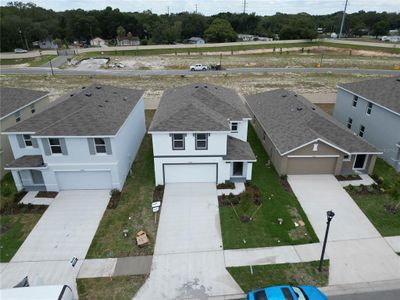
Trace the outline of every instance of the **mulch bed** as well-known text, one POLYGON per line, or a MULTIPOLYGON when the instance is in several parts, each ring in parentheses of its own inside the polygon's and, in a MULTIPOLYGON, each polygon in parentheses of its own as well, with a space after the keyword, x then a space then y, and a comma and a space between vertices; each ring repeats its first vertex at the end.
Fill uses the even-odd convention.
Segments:
POLYGON ((35 198, 55 198, 58 194, 58 192, 43 191, 39 191, 36 195, 35 198))
POLYGON ((357 180, 361 180, 362 178, 358 175, 345 175, 347 176, 341 175, 337 175, 335 176, 338 181, 346 181, 357 180))
POLYGON ((217 189, 235 189, 235 184, 231 182, 226 182, 228 183, 222 183, 217 185, 217 189))
POLYGON ((110 194, 111 194, 111 196, 110 200, 108 204, 108 209, 113 209, 117 208, 119 202, 121 198, 122 192, 116 189, 113 189, 110 194))
POLYGON ((156 186, 156 187, 153 192, 153 202, 162 201, 164 192, 164 187, 163 185, 160 185, 156 186))
POLYGON ((279 179, 279 180, 285 191, 289 193, 293 193, 293 191, 287 179, 287 176, 281 176, 279 179))

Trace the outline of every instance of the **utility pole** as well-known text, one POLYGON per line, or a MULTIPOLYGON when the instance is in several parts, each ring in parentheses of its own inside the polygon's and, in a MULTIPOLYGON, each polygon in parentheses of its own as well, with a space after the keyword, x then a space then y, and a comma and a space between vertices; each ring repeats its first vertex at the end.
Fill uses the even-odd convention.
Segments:
POLYGON ((168 5, 167 10, 167 15, 169 16, 170 13, 170 9, 168 5))
POLYGON ((246 12, 246 10, 247 0, 243 0, 243 14, 247 13, 246 12))
POLYGON ((341 22, 340 30, 338 38, 340 39, 342 37, 342 33, 344 25, 345 18, 346 12, 348 1, 349 0, 346 0, 344 9, 341 22))
POLYGON ((195 4, 195 12, 197 15, 198 11, 198 6, 199 5, 195 4))

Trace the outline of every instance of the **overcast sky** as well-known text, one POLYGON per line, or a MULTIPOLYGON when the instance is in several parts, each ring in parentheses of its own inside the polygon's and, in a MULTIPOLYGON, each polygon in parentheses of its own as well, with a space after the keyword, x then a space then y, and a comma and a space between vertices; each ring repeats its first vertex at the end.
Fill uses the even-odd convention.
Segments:
MULTIPOLYGON (((107 6, 114 8, 118 8, 122 11, 141 11, 149 9, 158 14, 165 13, 169 10, 171 14, 183 11, 195 11, 197 5, 198 12, 206 15, 210 15, 227 11, 235 13, 243 11, 243 4, 244 0, 31 0, 26 2, 32 2, 39 6, 59 11, 80 8, 86 10, 99 9, 103 9, 107 6)), ((277 12, 290 13, 306 12, 312 14, 327 14, 342 10, 344 6, 345 0, 247 0, 247 5, 246 12, 254 12, 260 15, 272 15, 277 12)), ((349 0, 348 8, 348 12, 356 12, 360 10, 370 11, 373 10, 377 11, 400 12, 400 0, 378 0, 374 1, 368 0, 349 0)), ((9 1, 1 0, 2 5, 9 1)))

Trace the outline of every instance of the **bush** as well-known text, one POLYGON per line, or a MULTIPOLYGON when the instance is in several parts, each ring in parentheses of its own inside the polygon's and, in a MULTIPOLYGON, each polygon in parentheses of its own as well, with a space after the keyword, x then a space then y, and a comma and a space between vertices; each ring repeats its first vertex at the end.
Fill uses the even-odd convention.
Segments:
POLYGON ((110 195, 111 197, 108 206, 109 209, 115 209, 118 205, 119 202, 121 198, 121 191, 120 191, 117 189, 113 189, 110 191, 110 195))
POLYGON ((13 187, 10 185, 8 184, 4 184, 6 185, 2 186, 1 191, 1 195, 4 197, 8 197, 12 194, 13 190, 13 187))

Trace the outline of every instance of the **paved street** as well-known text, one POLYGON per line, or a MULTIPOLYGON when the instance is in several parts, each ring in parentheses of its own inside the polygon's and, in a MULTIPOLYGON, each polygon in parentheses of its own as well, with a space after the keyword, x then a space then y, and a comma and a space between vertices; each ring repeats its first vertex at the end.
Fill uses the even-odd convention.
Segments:
POLYGON ((341 295, 333 296, 329 297, 330 300, 376 300, 380 299, 385 300, 396 300, 400 299, 400 289, 396 289, 398 290, 379 291, 375 292, 371 292, 352 294, 341 295))

